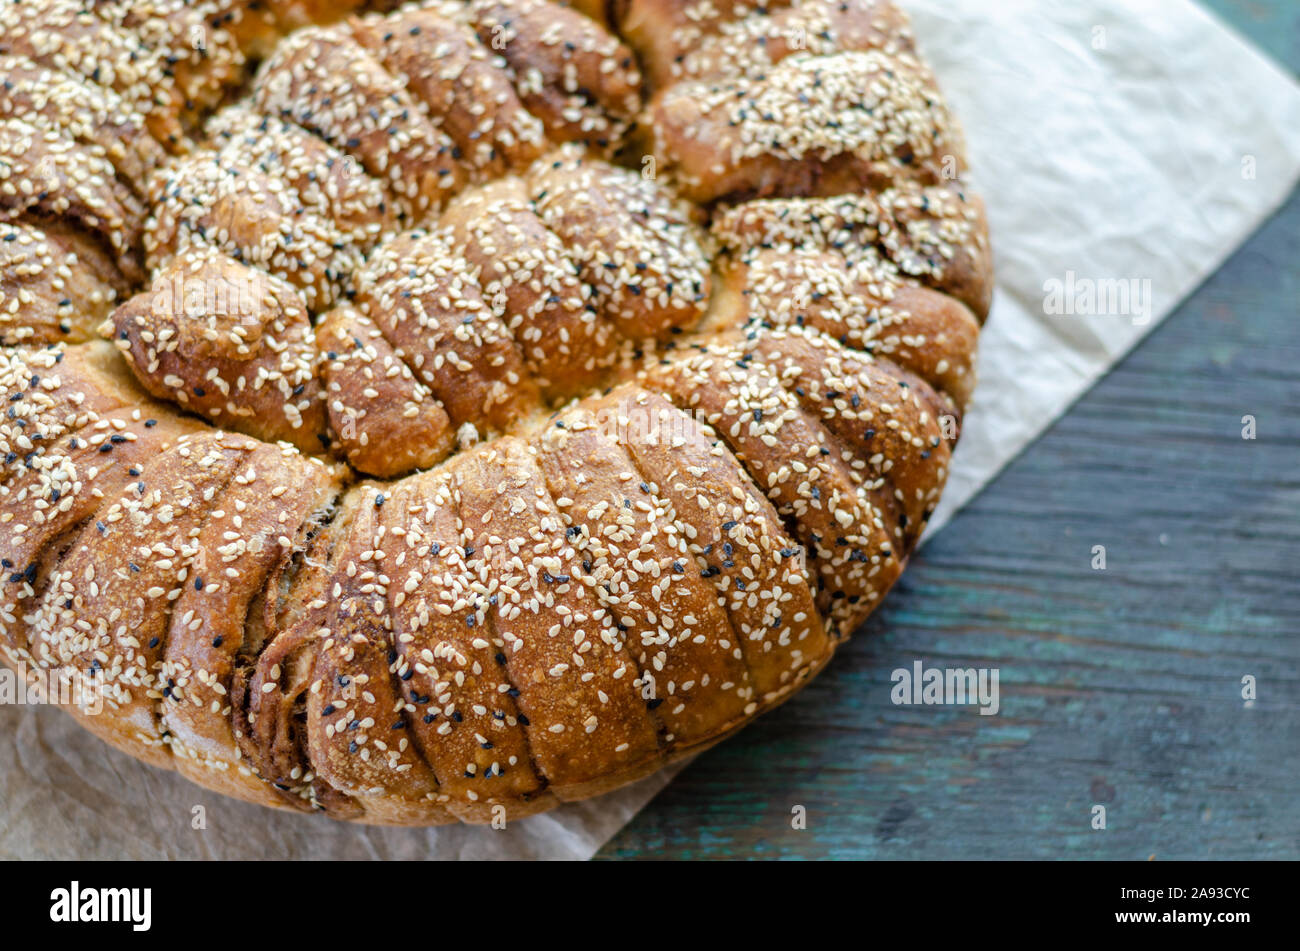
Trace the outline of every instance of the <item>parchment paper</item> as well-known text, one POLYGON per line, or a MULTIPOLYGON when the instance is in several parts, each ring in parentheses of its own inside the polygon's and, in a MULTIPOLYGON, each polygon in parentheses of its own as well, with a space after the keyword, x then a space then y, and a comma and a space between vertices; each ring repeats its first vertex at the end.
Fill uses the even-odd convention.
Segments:
MULTIPOLYGON (((981 343, 981 381, 932 533, 1225 259, 1289 193, 1300 169, 1300 87, 1200 9, 1186 2, 955 0, 905 0, 925 52, 967 132, 977 188, 988 202, 998 268, 996 304, 981 343), (1044 307, 1054 280, 1075 292, 1107 277, 1137 281, 1125 315, 1048 315, 1044 307)), ((111 751, 53 708, 0 706, 0 858, 588 858, 670 780, 664 773, 613 795, 512 824, 505 832, 471 828, 401 830, 358 827, 244 806, 111 751)))

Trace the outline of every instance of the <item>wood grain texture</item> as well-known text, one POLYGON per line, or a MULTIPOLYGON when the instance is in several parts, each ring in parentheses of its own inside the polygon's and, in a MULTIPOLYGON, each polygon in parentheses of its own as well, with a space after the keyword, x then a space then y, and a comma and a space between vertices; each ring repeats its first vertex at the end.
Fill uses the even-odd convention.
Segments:
MULTIPOLYGON (((1294 194, 1284 208, 1190 299, 919 553, 888 601, 821 677, 788 704, 696 761, 602 851, 600 858, 722 858, 735 857, 937 859, 1036 858, 1299 858, 1300 850, 1300 583, 1300 197, 1294 194), (938 667, 997 667, 1001 677, 1001 714, 981 717, 975 707, 894 706, 889 672, 919 660, 938 667), (1248 709, 1240 696, 1242 676, 1256 676, 1260 698, 1248 709), (1089 826, 1094 803, 1107 807, 1106 831, 1089 826), (1258 439, 1243 441, 1241 418, 1257 418, 1258 439), (1092 545, 1106 546, 1107 569, 1092 569, 1092 545), (807 808, 807 829, 791 828, 796 804, 807 808)), ((1286 0, 1216 0, 1208 5, 1292 69, 1300 68, 1300 10, 1286 0)))

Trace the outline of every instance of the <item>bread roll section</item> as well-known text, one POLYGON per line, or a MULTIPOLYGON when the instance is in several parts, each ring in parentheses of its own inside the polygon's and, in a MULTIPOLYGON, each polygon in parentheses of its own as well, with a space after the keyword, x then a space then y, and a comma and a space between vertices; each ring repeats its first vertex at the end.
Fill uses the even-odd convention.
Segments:
POLYGON ((209 249, 195 249, 182 254, 156 274, 150 290, 116 309, 104 330, 117 344, 143 386, 155 397, 166 399, 218 426, 272 442, 285 441, 308 453, 319 451, 325 415, 313 333, 304 301, 291 285, 209 249))

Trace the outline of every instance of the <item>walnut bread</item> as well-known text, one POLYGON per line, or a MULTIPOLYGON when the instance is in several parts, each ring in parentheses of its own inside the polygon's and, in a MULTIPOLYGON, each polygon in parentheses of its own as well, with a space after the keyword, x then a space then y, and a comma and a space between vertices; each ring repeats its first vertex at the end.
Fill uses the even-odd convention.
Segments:
POLYGON ((0 6, 0 430, 0 652, 13 669, 72 688, 66 710, 118 749, 241 800, 368 823, 423 825, 520 817, 616 788, 719 741, 809 682, 896 581, 938 501, 973 382, 977 336, 990 304, 992 272, 984 208, 966 186, 962 139, 898 9, 888 0, 434 0, 406 5, 295 0, 5 0, 0 6))

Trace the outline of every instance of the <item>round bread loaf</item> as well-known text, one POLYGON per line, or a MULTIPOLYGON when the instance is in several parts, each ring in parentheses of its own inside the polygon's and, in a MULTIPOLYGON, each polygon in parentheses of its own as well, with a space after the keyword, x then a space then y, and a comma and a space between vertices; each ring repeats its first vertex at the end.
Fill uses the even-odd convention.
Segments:
POLYGON ((0 9, 0 457, 0 648, 9 666, 60 691, 65 707, 91 731, 132 755, 244 800, 364 822, 415 825, 514 818, 610 790, 717 742, 809 681, 891 588, 936 506, 973 382, 977 335, 990 303, 992 272, 983 205, 965 188, 963 143, 899 10, 888 0, 574 0, 435 0, 402 6, 348 2, 25 0, 0 9))

